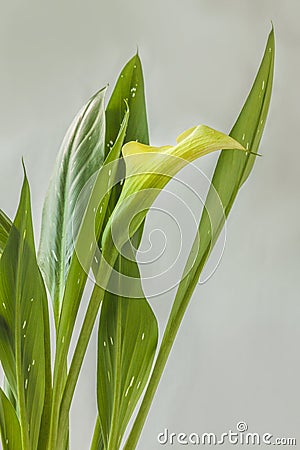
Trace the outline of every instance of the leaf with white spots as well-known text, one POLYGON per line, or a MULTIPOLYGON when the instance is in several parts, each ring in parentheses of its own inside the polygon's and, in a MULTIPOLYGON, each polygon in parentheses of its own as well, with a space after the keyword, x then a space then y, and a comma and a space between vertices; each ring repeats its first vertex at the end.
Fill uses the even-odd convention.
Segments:
POLYGON ((6 244, 0 263, 0 358, 5 375, 17 403, 21 426, 22 442, 34 450, 37 448, 42 415, 44 406, 46 383, 45 378, 46 362, 51 356, 45 354, 46 335, 48 330, 47 301, 46 294, 42 278, 37 264, 34 243, 32 224, 29 186, 25 175, 19 207, 6 244))

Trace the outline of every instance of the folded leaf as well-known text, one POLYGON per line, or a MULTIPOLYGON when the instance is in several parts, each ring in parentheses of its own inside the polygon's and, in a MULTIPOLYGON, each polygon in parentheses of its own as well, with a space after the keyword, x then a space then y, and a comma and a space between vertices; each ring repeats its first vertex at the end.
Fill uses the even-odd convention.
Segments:
POLYGON ((64 139, 44 204, 40 245, 39 252, 39 260, 53 303, 56 325, 58 324, 65 284, 74 248, 74 244, 89 197, 81 197, 81 208, 75 208, 78 197, 85 184, 102 165, 105 157, 104 142, 105 119, 104 114, 104 97, 106 89, 103 89, 91 98, 78 114, 71 125, 64 139))
POLYGON ((3 450, 21 450, 22 448, 21 434, 20 425, 15 411, 12 405, 9 400, 6 396, 0 387, 0 430, 2 445, 3 450))
POLYGON ((20 418, 23 447, 27 445, 33 450, 37 448, 41 419, 44 407, 45 389, 45 329, 48 329, 48 324, 44 324, 44 312, 47 301, 44 285, 36 260, 33 235, 29 186, 25 175, 18 211, 10 232, 9 237, 0 262, 0 318, 1 322, 0 331, 0 358, 7 379, 17 401, 20 418))

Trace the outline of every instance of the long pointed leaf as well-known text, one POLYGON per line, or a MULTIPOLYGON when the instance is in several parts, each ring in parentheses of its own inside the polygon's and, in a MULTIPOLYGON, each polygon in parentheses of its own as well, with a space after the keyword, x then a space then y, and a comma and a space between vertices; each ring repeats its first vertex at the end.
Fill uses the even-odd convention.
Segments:
POLYGON ((4 450, 22 450, 21 433, 20 424, 13 406, 0 387, 0 431, 3 449, 4 450))
POLYGON ((53 303, 56 325, 58 324, 65 284, 74 248, 74 244, 87 204, 88 198, 82 198, 82 209, 76 209, 77 215, 75 216, 75 206, 79 195, 85 184, 90 178, 102 165, 105 157, 104 146, 104 129, 105 125, 104 110, 104 95, 106 90, 105 88, 91 98, 87 104, 78 114, 71 125, 64 140, 60 151, 44 205, 39 256, 40 265, 44 273, 47 286, 50 292, 53 303))
MULTIPOLYGON (((130 298, 130 292, 127 292, 128 298, 117 296, 107 291, 104 298, 99 325, 97 384, 99 419, 96 426, 100 427, 105 448, 117 449, 130 418, 147 382, 157 345, 158 327, 156 319, 146 299, 130 298)), ((129 100, 130 108, 130 118, 125 142, 137 141, 147 145, 149 140, 142 68, 138 54, 126 64, 121 72, 107 109, 107 133, 108 139, 116 133, 115 129, 122 111, 123 99, 129 100)), ((131 262, 120 255, 115 264, 115 270, 127 276, 138 280, 140 276, 138 267, 133 254, 131 262)), ((115 208, 121 189, 117 187, 110 199, 110 213, 115 208)), ((143 223, 135 233, 135 247, 138 248, 143 230, 143 223)), ((143 293, 141 285, 139 292, 143 293)))
MULTIPOLYGON (((103 165, 95 176, 95 180, 82 223, 78 235, 76 243, 76 250, 73 255, 66 283, 66 287, 63 300, 58 332, 58 342, 54 375, 54 399, 53 404, 55 408, 59 409, 61 397, 64 389, 64 381, 61 377, 61 373, 62 367, 66 360, 70 342, 79 306, 89 271, 92 265, 96 248, 95 245, 101 234, 110 196, 110 191, 107 191, 108 182, 113 184, 115 173, 118 169, 118 164, 112 164, 113 168, 110 170, 106 168, 112 163, 119 158, 127 127, 129 115, 129 110, 127 109, 120 128, 118 136, 111 150, 105 160, 103 165), (100 198, 102 201, 100 206, 99 204, 100 198)), ((80 352, 83 352, 82 358, 79 364, 72 362, 63 399, 62 414, 62 422, 66 419, 82 362, 85 351, 81 348, 80 352)), ((54 428, 58 428, 58 422, 59 418, 58 413, 53 413, 52 418, 56 423, 54 428)), ((55 439, 55 431, 51 439, 55 439)), ((60 430, 63 430, 64 426, 60 426, 60 430)), ((97 316, 97 309, 95 313, 97 316)))
POLYGON ((273 29, 269 36, 261 65, 252 88, 244 106, 230 134, 235 139, 244 145, 251 153, 246 153, 230 151, 222 151, 212 178, 212 187, 209 191, 199 226, 200 245, 196 259, 194 253, 194 249, 198 244, 198 236, 196 237, 187 266, 189 272, 180 285, 177 293, 173 312, 180 307, 181 302, 186 302, 188 289, 189 293, 195 287, 202 269, 219 235, 224 224, 224 219, 228 216, 235 199, 239 190, 251 172, 256 157, 253 153, 257 153, 266 121, 272 91, 274 64, 274 34, 273 29), (195 260, 193 268, 190 260, 195 260))
POLYGON ((0 262, 0 317, 1 321, 0 334, 0 357, 5 374, 16 399, 19 411, 22 434, 22 443, 35 450, 37 446, 45 395, 45 345, 44 336, 45 330, 44 319, 44 311, 47 300, 43 281, 36 260, 32 224, 29 186, 25 175, 19 206, 7 243, 0 262))

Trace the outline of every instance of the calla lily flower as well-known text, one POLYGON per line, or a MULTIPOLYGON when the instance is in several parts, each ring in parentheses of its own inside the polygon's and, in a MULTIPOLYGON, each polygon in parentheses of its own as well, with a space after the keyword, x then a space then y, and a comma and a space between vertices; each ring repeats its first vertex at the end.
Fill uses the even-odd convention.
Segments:
POLYGON ((130 142, 124 145, 122 151, 126 166, 126 177, 120 197, 103 233, 102 246, 104 256, 111 251, 113 243, 119 250, 133 236, 143 221, 150 207, 160 192, 172 177, 176 175, 184 166, 200 157, 217 150, 224 149, 234 149, 248 151, 239 143, 227 135, 204 125, 199 125, 185 131, 177 137, 175 146, 154 147, 136 142, 130 142))

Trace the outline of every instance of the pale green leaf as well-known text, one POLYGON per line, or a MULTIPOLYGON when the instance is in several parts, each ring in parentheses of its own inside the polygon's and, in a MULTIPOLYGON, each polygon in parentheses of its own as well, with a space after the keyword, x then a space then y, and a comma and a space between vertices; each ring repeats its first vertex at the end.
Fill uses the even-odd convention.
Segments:
POLYGON ((104 114, 104 97, 106 89, 103 89, 91 98, 78 114, 71 125, 64 139, 44 204, 41 237, 39 252, 39 261, 53 302, 56 324, 58 324, 65 284, 74 248, 74 244, 88 201, 88 196, 81 198, 82 203, 81 208, 75 208, 79 195, 85 184, 102 165, 105 157, 104 142, 105 119, 104 114))
MULTIPOLYGON (((61 431, 64 429, 77 380, 85 351, 82 349, 82 359, 79 363, 71 361, 70 372, 65 386, 65 382, 61 376, 62 370, 67 358, 70 342, 87 277, 93 262, 98 240, 101 234, 110 196, 110 189, 107 189, 108 184, 114 184, 114 177, 119 165, 113 162, 119 158, 127 127, 129 112, 127 107, 119 132, 118 136, 104 163, 94 175, 95 181, 92 180, 92 189, 88 203, 76 241, 76 250, 73 254, 69 271, 66 282, 66 286, 64 294, 58 332, 57 343, 58 341, 54 377, 54 408, 59 411, 61 401, 62 403, 62 417, 60 423, 59 440, 61 441, 61 431)), ((58 429, 59 416, 58 411, 54 419, 58 429)))
POLYGON ((211 152, 221 149, 234 149, 245 150, 243 146, 230 137, 209 127, 201 125, 191 129, 179 136, 177 145, 173 146, 154 147, 135 142, 127 143, 122 150, 126 166, 126 178, 122 192, 117 204, 104 231, 102 241, 103 255, 108 259, 115 244, 120 248, 127 242, 140 226, 154 200, 172 177, 188 163, 211 152))

